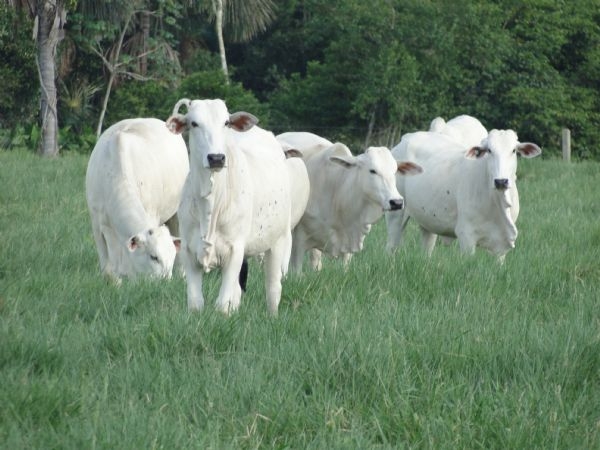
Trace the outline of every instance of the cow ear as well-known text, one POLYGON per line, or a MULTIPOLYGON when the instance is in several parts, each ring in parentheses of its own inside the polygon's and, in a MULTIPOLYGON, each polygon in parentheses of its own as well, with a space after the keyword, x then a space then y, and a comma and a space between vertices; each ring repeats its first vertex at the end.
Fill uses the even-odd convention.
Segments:
POLYGON ((478 146, 476 146, 470 148, 464 156, 468 159, 477 159, 482 157, 488 153, 490 151, 486 148, 478 146))
POLYGON ((180 251, 181 247, 181 239, 176 237, 173 237, 173 242, 177 253, 180 251))
POLYGON ((237 131, 242 132, 246 131, 250 129, 259 122, 258 118, 251 114, 246 112, 237 112, 230 115, 229 119, 225 125, 237 131))
POLYGON ((526 158, 532 158, 537 156, 541 154, 542 152, 541 148, 537 145, 533 143, 525 142, 527 143, 519 143, 516 148, 517 152, 522 156, 526 158))
POLYGON ((290 148, 291 149, 284 150, 284 152, 286 156, 286 158, 294 158, 292 157, 302 158, 302 152, 296 149, 290 148))
POLYGON ((419 165, 412 162, 406 161, 401 161, 403 162, 398 162, 397 166, 397 170, 400 174, 405 175, 413 175, 418 174, 423 172, 423 168, 419 165))
POLYGON ((329 160, 344 167, 345 168, 350 168, 356 166, 356 162, 353 157, 349 158, 348 157, 336 156, 331 156, 329 160))
POLYGON ((341 143, 336 143, 331 147, 329 160, 346 168, 350 168, 356 166, 357 164, 356 158, 351 153, 347 146, 341 143))
POLYGON ((187 129, 187 121, 185 120, 185 116, 181 115, 182 114, 178 114, 172 116, 167 119, 166 124, 167 128, 174 134, 180 134, 187 129))
POLYGON ((133 252, 144 245, 144 241, 143 237, 139 234, 138 234, 129 238, 129 239, 127 243, 127 247, 131 253, 132 252, 133 252))

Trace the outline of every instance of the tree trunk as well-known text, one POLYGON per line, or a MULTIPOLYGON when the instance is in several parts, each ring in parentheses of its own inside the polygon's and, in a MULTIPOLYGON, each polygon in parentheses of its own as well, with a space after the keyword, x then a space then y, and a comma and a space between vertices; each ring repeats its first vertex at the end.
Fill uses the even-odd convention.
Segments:
POLYGON ((218 40, 221 63, 222 69, 226 79, 226 82, 229 83, 228 72, 224 42, 223 35, 223 0, 213 0, 213 6, 216 20, 215 21, 215 26, 218 40))
POLYGON ((369 121, 367 132, 365 140, 365 149, 369 146, 375 125, 377 107, 374 107, 369 121))
POLYGON ((150 37, 150 15, 148 11, 143 11, 141 14, 142 41, 142 56, 140 59, 139 68, 140 74, 145 76, 147 74, 148 62, 147 54, 148 50, 148 44, 150 37))
POLYGON ((118 42, 115 47, 115 52, 110 52, 107 60, 103 55, 100 46, 95 51, 98 55, 102 57, 105 66, 110 74, 104 98, 102 107, 98 121, 96 132, 96 136, 99 138, 102 132, 103 122, 105 116, 112 87, 118 73, 120 63, 119 62, 120 55, 125 35, 129 26, 129 24, 135 12, 134 10, 128 17, 120 33, 118 42))
POLYGON ((56 49, 63 36, 62 27, 64 23, 66 14, 62 2, 40 1, 37 7, 37 60, 41 90, 40 113, 41 137, 38 151, 41 155, 52 157, 58 155, 58 125, 57 102, 56 73, 56 49))

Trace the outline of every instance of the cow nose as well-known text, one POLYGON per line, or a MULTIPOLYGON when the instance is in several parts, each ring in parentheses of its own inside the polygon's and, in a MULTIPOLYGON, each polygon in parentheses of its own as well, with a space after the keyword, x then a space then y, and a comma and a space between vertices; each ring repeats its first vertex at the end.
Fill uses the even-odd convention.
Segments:
POLYGON ((225 155, 223 154, 208 154, 207 157, 208 163, 210 168, 212 169, 223 168, 225 164, 225 155))
POLYGON ((389 201, 391 211, 392 210, 399 210, 403 208, 403 200, 401 199, 393 199, 389 201))
POLYGON ((505 190, 508 188, 509 184, 509 180, 507 179, 494 179, 495 188, 499 190, 505 190))

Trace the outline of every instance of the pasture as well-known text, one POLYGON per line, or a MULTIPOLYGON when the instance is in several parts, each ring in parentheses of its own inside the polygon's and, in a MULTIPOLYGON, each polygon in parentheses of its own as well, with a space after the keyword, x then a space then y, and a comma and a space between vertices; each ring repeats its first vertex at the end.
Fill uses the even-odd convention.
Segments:
POLYGON ((84 196, 85 156, 69 153, 56 160, 41 159, 23 151, 1 152, 0 164, 0 447, 8 449, 172 448, 537 448, 600 449, 600 164, 593 162, 565 163, 553 160, 520 160, 518 173, 521 204, 516 249, 508 253, 503 267, 481 250, 473 257, 461 257, 456 246, 437 246, 430 260, 423 256, 416 227, 411 223, 404 247, 392 257, 385 253, 385 224, 382 218, 367 238, 365 251, 356 255, 345 273, 340 262, 324 260, 323 272, 285 279, 278 318, 268 317, 262 272, 254 261, 240 311, 228 319, 213 310, 220 275, 212 273, 205 278, 206 309, 198 315, 187 312, 184 280, 124 282, 118 289, 101 278, 84 196))

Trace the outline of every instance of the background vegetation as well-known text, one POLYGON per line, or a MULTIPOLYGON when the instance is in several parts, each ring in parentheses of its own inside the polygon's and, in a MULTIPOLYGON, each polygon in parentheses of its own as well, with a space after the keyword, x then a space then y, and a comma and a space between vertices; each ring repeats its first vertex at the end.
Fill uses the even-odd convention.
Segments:
MULTIPOLYGON (((552 0, 470 0, 465 2, 398 0, 342 0, 326 2, 319 0, 279 0, 262 27, 247 35, 244 25, 258 10, 236 10, 245 21, 230 20, 223 30, 231 83, 229 89, 222 74, 210 1, 149 0, 98 2, 83 0, 69 3, 65 36, 58 49, 60 149, 90 153, 105 98, 109 99, 103 128, 123 118, 145 115, 166 118, 177 97, 223 96, 231 106, 246 105, 273 131, 306 130, 347 142, 358 152, 367 141, 394 145, 401 133, 426 128, 433 117, 467 113, 479 117, 488 128, 515 128, 523 141, 533 141, 543 146, 546 157, 559 153, 561 127, 572 129, 574 157, 600 159, 600 11, 595 0, 562 1, 552 0)), ((0 6, 0 132, 4 149, 25 144, 34 150, 39 132, 35 117, 40 103, 31 35, 32 21, 3 2, 0 6)), ((268 1, 245 2, 263 10, 268 1)))
POLYGON ((564 163, 554 160, 520 160, 519 178, 522 207, 517 245, 500 268, 492 256, 480 251, 473 257, 461 257, 456 246, 439 246, 429 260, 421 252, 415 227, 410 227, 405 247, 393 257, 384 254, 385 224, 381 220, 367 238, 365 251, 356 255, 346 273, 338 262, 325 260, 323 271, 285 280, 279 318, 268 317, 261 268, 252 261, 249 285, 240 311, 228 319, 212 309, 220 278, 218 271, 209 274, 205 288, 207 307, 200 315, 186 312, 185 280, 124 282, 120 289, 106 283, 100 275, 83 191, 87 155, 67 151, 61 159, 43 160, 27 150, 0 152, 0 368, 0 448, 328 448, 587 448, 600 448, 600 229, 597 190, 600 174, 597 162, 564 163))

